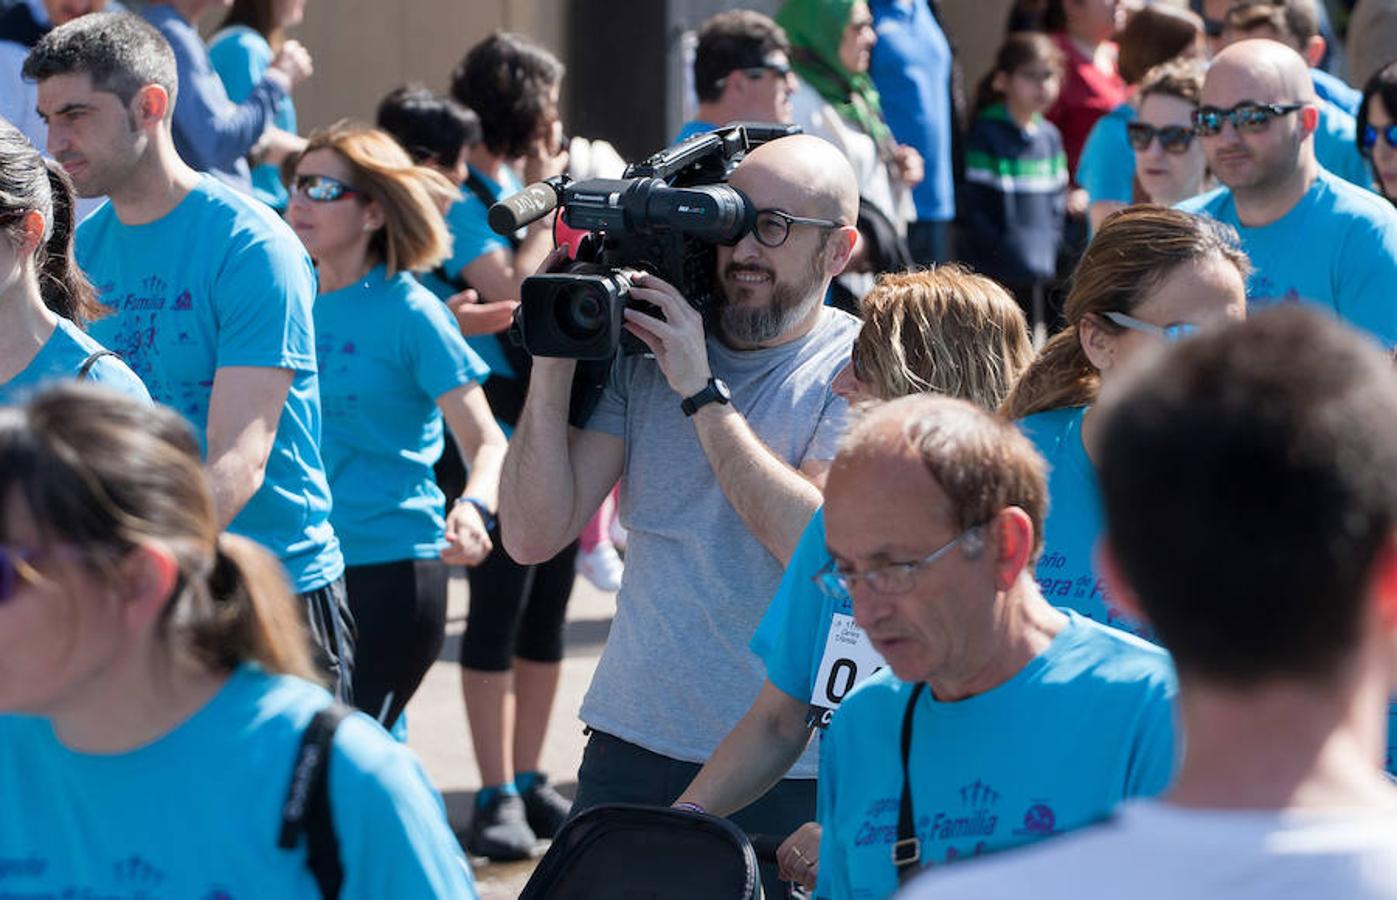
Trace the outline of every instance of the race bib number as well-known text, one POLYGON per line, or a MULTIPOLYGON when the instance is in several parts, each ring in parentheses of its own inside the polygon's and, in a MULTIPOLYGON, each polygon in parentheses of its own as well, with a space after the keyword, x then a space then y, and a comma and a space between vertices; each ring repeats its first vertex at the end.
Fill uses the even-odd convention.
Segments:
POLYGON ((835 710, 852 689, 885 666, 885 662, 872 645, 866 634, 855 623, 851 615, 836 613, 833 617, 807 715, 807 725, 822 728, 827 727, 835 710))

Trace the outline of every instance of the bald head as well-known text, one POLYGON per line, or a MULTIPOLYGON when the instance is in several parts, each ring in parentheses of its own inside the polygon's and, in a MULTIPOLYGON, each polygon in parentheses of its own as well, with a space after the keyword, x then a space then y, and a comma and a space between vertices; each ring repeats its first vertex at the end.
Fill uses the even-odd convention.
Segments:
POLYGON ((1225 48, 1215 57, 1207 72, 1202 97, 1203 104, 1226 108, 1246 100, 1262 103, 1317 102, 1308 65, 1296 51, 1276 41, 1256 39, 1240 41, 1225 48))
POLYGON ((857 222, 859 199, 857 180, 851 165, 841 151, 825 140, 809 135, 793 135, 763 144, 748 154, 733 173, 731 183, 752 195, 755 185, 762 185, 762 196, 789 198, 778 204, 758 203, 778 207, 793 213, 835 219, 851 225, 857 222))

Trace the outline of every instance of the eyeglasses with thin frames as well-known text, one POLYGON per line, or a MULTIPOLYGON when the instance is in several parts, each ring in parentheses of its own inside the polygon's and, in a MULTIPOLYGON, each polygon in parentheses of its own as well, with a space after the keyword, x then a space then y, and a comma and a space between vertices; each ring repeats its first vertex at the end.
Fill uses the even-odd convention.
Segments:
POLYGON ((1195 133, 1201 136, 1214 136, 1220 133, 1224 122, 1230 121, 1238 133, 1261 133, 1268 128, 1271 120, 1303 109, 1307 105, 1303 103, 1269 104, 1245 101, 1228 109, 1206 106, 1192 110, 1192 120, 1195 133))
POLYGON ((1153 324, 1121 312, 1111 311, 1100 314, 1104 318, 1120 327, 1155 336, 1171 342, 1177 342, 1191 335, 1197 331, 1197 326, 1191 323, 1175 323, 1163 326, 1153 324))
POLYGON ((887 595, 900 594, 911 590, 920 571, 946 556, 953 549, 964 542, 969 552, 978 553, 983 547, 983 525, 977 525, 967 529, 920 560, 914 562, 889 564, 862 573, 842 572, 833 560, 811 578, 827 597, 838 600, 851 596, 853 587, 861 581, 876 593, 887 595))
POLYGON ((844 223, 829 219, 795 216, 776 209, 763 209, 757 211, 752 232, 758 243, 770 248, 780 247, 788 239, 791 225, 800 224, 825 229, 844 228, 844 223))

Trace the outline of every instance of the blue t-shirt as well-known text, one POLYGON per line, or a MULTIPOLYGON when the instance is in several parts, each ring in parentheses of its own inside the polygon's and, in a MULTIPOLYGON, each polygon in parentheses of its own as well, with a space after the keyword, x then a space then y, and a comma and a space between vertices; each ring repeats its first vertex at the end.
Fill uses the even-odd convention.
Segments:
POLYGON ((1231 191, 1224 187, 1178 204, 1178 209, 1209 216, 1235 227, 1255 269, 1247 286, 1248 307, 1253 310, 1289 301, 1307 301, 1335 311, 1341 319, 1377 337, 1388 349, 1397 346, 1397 212, 1388 201, 1321 170, 1311 187, 1289 212, 1269 225, 1249 229, 1240 223, 1231 191))
POLYGON ((1310 72, 1314 89, 1319 97, 1342 110, 1351 116, 1357 116, 1362 97, 1362 92, 1348 84, 1340 78, 1321 69, 1312 68, 1310 72))
MULTIPOLYGON (((0 384, 0 406, 22 403, 31 392, 57 381, 76 379, 88 358, 105 348, 67 319, 60 317, 52 334, 27 366, 7 382, 0 384)), ((132 370, 116 356, 104 355, 94 361, 88 371, 85 381, 104 386, 149 404, 150 396, 145 386, 132 370)))
MULTIPOLYGON (((320 897, 306 862, 304 843, 292 851, 278 848, 281 814, 301 736, 313 715, 332 700, 324 690, 301 680, 245 666, 236 670, 210 702, 172 731, 142 748, 118 754, 87 754, 68 749, 57 739, 47 719, 0 714, 0 897, 240 900, 320 897)), ((342 721, 335 735, 328 773, 332 815, 345 875, 341 898, 475 898, 475 886, 446 821, 443 804, 415 757, 360 712, 342 721)))
POLYGON ((683 125, 678 133, 675 137, 673 143, 677 144, 693 136, 706 133, 713 130, 719 126, 699 120, 690 120, 683 125))
POLYGON ((321 449, 334 500, 331 520, 349 566, 435 557, 443 545, 443 496, 434 479, 433 466, 443 450, 443 421, 436 399, 463 385, 483 382, 489 370, 467 346, 446 306, 404 271, 389 279, 381 264, 356 283, 316 298, 314 314, 324 425, 321 449))
MULTIPOLYGON (((1173 704, 1177 686, 1167 653, 1152 645, 1069 612, 1069 622, 1044 651, 1008 681, 984 693, 954 703, 937 702, 928 686, 917 700, 910 756, 914 824, 921 843, 921 865, 933 866, 1033 842, 1084 826, 1105 816, 1124 798, 1155 796, 1166 788, 1173 775, 1175 754, 1173 704)), ((899 887, 890 855, 896 836, 903 772, 899 748, 904 714, 914 686, 897 680, 889 669, 873 677, 847 698, 822 741, 818 818, 822 827, 818 898, 887 898, 899 887)))
MULTIPOLYGON (((272 49, 264 37, 250 27, 239 25, 222 30, 211 39, 208 49, 210 63, 222 82, 229 99, 236 104, 243 103, 261 82, 274 55, 272 49)), ((255 195, 277 209, 284 209, 289 201, 288 193, 280 178, 280 166, 263 162, 252 169, 251 176, 255 195)), ((291 95, 283 95, 274 110, 271 124, 294 135, 297 131, 297 118, 291 95)))
POLYGON ((956 216, 952 154, 953 111, 951 106, 952 50, 929 5, 921 0, 871 0, 869 5, 878 39, 873 49, 869 73, 881 97, 881 104, 889 127, 898 142, 914 147, 924 159, 925 177, 912 191, 918 221, 948 221, 956 216))
POLYGON ((1122 103, 1098 119, 1086 138, 1075 175, 1076 183, 1087 191, 1091 202, 1112 201, 1128 204, 1133 201, 1133 184, 1135 169, 1135 155, 1127 137, 1126 127, 1138 114, 1131 103, 1122 103))
POLYGON ((312 317, 316 277, 304 248, 289 227, 267 207, 204 175, 193 190, 169 213, 153 223, 125 226, 109 203, 78 226, 76 256, 113 315, 92 324, 92 336, 119 354, 145 383, 153 398, 184 415, 204 445, 213 377, 224 366, 292 369, 294 375, 267 463, 264 482, 229 526, 229 530, 258 541, 282 560, 297 593, 324 587, 343 573, 343 559, 329 519, 330 495, 320 454, 321 413, 312 317))
POLYGON ((1350 183, 1366 189, 1373 188, 1373 175, 1367 163, 1358 152, 1356 140, 1356 123, 1355 118, 1333 104, 1322 101, 1318 104, 1319 112, 1319 122, 1314 137, 1314 150, 1317 161, 1327 171, 1350 183))
POLYGON ((1072 609, 1093 620, 1151 639, 1151 630, 1134 622, 1110 604, 1106 584, 1095 566, 1094 550, 1105 525, 1096 473, 1082 440, 1081 425, 1087 407, 1071 407, 1035 413, 1016 423, 1047 463, 1049 509, 1043 527, 1044 547, 1035 570, 1044 599, 1056 606, 1072 609))

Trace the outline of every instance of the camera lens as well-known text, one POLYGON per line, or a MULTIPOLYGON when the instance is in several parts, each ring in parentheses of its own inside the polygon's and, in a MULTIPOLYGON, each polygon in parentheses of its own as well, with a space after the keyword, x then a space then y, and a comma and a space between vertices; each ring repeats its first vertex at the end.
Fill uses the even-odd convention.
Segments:
POLYGON ((596 337, 606 326, 606 302, 592 284, 577 284, 569 286, 562 291, 557 307, 559 329, 570 338, 580 341, 587 341, 596 337))

